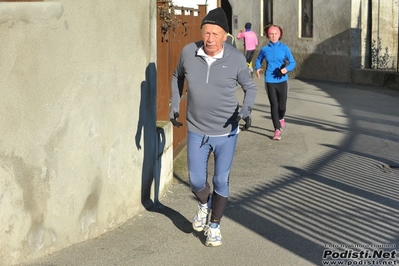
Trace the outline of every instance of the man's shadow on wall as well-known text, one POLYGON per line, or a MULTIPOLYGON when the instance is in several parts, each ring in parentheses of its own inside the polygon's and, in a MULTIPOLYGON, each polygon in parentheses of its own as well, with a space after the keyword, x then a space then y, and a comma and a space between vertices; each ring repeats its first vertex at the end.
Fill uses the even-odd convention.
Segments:
POLYGON ((141 95, 138 124, 135 139, 137 150, 143 149, 143 155, 142 176, 141 203, 148 211, 155 212, 162 214, 169 218, 178 229, 186 233, 191 232, 191 223, 182 215, 173 209, 159 202, 160 183, 162 164, 162 157, 165 145, 165 133, 163 128, 157 127, 156 114, 156 108, 157 104, 156 99, 156 79, 157 73, 155 63, 151 63, 146 67, 145 79, 141 84, 141 95), (153 199, 151 197, 151 187, 154 186, 153 199), (143 146, 140 145, 142 139, 143 146))

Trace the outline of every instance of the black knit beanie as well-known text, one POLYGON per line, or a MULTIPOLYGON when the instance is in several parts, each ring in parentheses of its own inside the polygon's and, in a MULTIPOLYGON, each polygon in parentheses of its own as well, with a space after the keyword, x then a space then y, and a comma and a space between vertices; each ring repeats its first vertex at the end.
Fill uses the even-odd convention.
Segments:
POLYGON ((201 24, 201 29, 204 24, 212 24, 217 25, 224 29, 225 32, 229 32, 229 29, 227 17, 223 9, 219 7, 218 8, 211 10, 204 18, 201 24))

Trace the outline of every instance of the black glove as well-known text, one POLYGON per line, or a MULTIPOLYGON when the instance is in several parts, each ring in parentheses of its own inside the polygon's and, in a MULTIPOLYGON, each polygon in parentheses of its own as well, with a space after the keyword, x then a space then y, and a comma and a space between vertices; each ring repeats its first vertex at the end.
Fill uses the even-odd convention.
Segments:
POLYGON ((170 120, 174 126, 178 127, 183 126, 183 123, 177 121, 178 117, 179 117, 179 113, 177 112, 174 113, 174 118, 170 118, 170 120))
POLYGON ((286 64, 288 63, 284 62, 279 69, 281 74, 282 75, 284 76, 285 75, 287 74, 284 74, 280 71, 288 65, 286 64))
POLYGON ((245 125, 242 127, 241 128, 242 131, 248 130, 251 125, 251 116, 252 108, 250 107, 246 107, 245 109, 244 107, 238 115, 237 118, 238 123, 242 118, 245 122, 245 125))
MULTIPOLYGON (((245 125, 242 127, 241 128, 242 131, 244 131, 248 130, 251 125, 251 115, 249 115, 246 117, 242 119, 245 121, 245 125)), ((237 116, 237 121, 239 122, 241 120, 241 116, 237 116)))

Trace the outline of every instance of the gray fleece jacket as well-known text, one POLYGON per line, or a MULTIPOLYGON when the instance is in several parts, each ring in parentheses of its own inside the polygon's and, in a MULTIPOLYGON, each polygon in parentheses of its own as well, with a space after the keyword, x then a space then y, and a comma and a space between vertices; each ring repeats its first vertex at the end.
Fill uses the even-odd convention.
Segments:
POLYGON ((172 81, 172 95, 170 113, 170 118, 174 118, 174 113, 179 112, 179 106, 185 80, 187 81, 187 127, 189 131, 203 135, 211 136, 227 134, 236 130, 238 126, 237 118, 238 114, 242 118, 249 116, 256 97, 257 90, 250 75, 244 55, 238 50, 230 45, 224 45, 223 57, 212 63, 210 67, 202 56, 197 55, 198 49, 203 45, 203 41, 187 44, 181 52, 180 59, 177 67, 173 74, 172 81), (239 83, 245 92, 241 110, 239 112, 239 102, 235 94, 239 83))

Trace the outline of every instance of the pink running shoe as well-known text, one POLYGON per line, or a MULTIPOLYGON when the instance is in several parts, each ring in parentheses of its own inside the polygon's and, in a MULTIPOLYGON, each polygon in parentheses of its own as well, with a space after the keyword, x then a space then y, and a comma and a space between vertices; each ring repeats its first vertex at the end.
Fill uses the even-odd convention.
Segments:
POLYGON ((285 119, 283 118, 284 119, 279 120, 280 124, 280 131, 284 131, 288 128, 287 127, 285 123, 285 119))
POLYGON ((281 138, 281 133, 279 129, 276 129, 274 135, 273 140, 280 140, 281 138))

